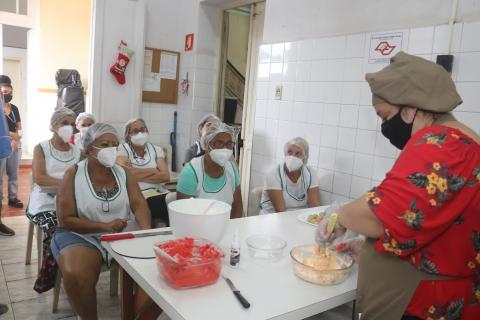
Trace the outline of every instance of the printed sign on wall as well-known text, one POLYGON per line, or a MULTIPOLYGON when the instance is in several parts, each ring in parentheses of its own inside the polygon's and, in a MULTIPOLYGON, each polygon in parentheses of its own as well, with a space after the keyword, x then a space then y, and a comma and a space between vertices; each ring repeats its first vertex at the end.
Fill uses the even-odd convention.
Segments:
POLYGON ((369 58, 368 62, 371 64, 384 63, 388 63, 391 57, 403 49, 404 43, 404 36, 403 32, 396 32, 394 33, 375 33, 370 35, 369 58))

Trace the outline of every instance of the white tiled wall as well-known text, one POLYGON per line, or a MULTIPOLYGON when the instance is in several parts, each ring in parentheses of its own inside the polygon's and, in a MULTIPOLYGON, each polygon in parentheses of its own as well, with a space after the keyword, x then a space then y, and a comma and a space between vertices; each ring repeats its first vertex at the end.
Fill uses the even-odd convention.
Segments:
MULTIPOLYGON (((398 152, 381 134, 379 122, 371 104, 371 94, 363 74, 381 69, 384 65, 370 65, 365 57, 369 34, 355 34, 330 38, 304 40, 296 42, 263 45, 260 50, 260 61, 257 82, 257 99, 251 179, 251 187, 262 186, 265 172, 283 159, 283 145, 289 139, 300 135, 310 142, 309 164, 318 170, 322 202, 328 203, 336 199, 342 201, 358 197, 381 181, 396 159, 398 152), (283 98, 279 101, 275 100, 275 85, 283 85, 283 98)), ((464 102, 455 112, 456 117, 480 133, 480 36, 480 22, 455 24, 452 46, 454 61, 453 77, 464 102)), ((407 41, 406 51, 434 61, 437 54, 444 54, 448 46, 448 26, 442 25, 407 30, 404 37, 407 41)))

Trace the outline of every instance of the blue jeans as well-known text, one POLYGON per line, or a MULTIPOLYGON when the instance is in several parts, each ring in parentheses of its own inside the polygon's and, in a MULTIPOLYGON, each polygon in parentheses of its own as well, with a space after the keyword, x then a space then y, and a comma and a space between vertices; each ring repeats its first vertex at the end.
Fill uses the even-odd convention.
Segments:
MULTIPOLYGON (((8 199, 11 200, 17 198, 18 188, 18 179, 19 167, 21 152, 20 147, 17 151, 13 152, 11 156, 7 158, 0 160, 0 168, 1 180, 3 183, 3 177, 5 170, 8 177, 8 199)), ((2 207, 1 202, 3 199, 3 188, 0 188, 0 208, 2 207)))

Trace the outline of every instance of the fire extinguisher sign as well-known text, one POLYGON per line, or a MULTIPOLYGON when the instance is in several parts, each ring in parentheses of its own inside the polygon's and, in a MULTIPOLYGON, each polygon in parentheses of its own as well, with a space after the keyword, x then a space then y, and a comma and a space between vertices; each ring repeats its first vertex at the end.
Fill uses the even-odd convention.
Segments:
POLYGON ((402 50, 404 43, 404 32, 396 32, 394 33, 370 34, 369 60, 370 64, 384 63, 388 63, 391 57, 392 57, 397 53, 402 50))
POLYGON ((184 51, 191 51, 193 50, 194 40, 194 35, 192 32, 191 34, 187 34, 185 37, 185 44, 184 51))

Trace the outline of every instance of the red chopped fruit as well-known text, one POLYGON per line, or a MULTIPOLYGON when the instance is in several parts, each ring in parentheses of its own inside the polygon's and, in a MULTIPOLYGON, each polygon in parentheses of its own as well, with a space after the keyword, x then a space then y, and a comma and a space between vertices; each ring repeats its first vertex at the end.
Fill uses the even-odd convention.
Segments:
POLYGON ((194 239, 190 238, 183 238, 169 241, 157 246, 161 249, 166 253, 172 257, 176 258, 193 259, 199 258, 205 261, 209 259, 221 257, 222 253, 218 250, 211 244, 207 242, 207 243, 201 245, 195 244, 194 239))
POLYGON ((221 257, 223 257, 223 253, 210 243, 203 240, 197 240, 190 238, 183 238, 166 242, 157 246, 162 250, 178 262, 175 262, 157 253, 157 265, 160 272, 168 284, 175 288, 187 288, 207 285, 213 283, 218 279, 221 269, 221 257))

